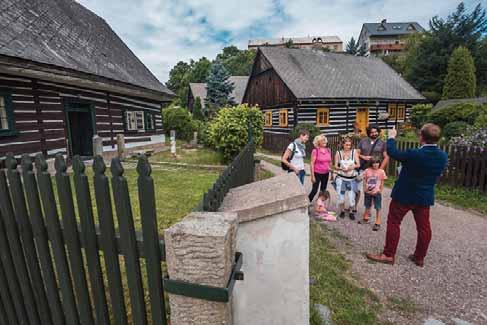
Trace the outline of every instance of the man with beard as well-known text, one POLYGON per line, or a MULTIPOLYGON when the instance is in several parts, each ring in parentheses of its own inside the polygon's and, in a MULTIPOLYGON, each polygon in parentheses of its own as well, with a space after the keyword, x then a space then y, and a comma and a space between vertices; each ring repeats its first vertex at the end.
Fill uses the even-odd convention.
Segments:
MULTIPOLYGON (((373 157, 381 162, 380 169, 385 170, 388 164, 389 160, 386 150, 386 144, 380 137, 380 133, 381 131, 379 127, 375 125, 371 125, 366 128, 367 137, 361 140, 358 145, 358 153, 360 161, 359 173, 363 173, 369 167, 369 163, 373 157)), ((355 206, 353 212, 356 213, 361 191, 362 191, 363 185, 362 181, 357 181, 356 196, 355 206)), ((364 214, 363 219, 358 222, 368 224, 369 222, 369 216, 364 214)), ((377 230, 380 225, 376 226, 377 230)))

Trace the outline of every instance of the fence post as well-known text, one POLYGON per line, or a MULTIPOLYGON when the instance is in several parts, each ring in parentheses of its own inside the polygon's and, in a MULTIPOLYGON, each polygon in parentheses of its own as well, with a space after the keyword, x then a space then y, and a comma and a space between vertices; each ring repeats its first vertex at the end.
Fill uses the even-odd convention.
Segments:
MULTIPOLYGON (((165 231, 166 258, 170 280, 186 281, 190 283, 223 288, 227 286, 231 274, 236 248, 237 218, 235 214, 231 213, 194 212, 187 216, 180 222, 174 225, 165 231)), ((231 302, 218 302, 192 298, 174 294, 169 294, 169 299, 171 311, 171 325, 197 324, 201 325, 220 324, 232 324, 231 302)))

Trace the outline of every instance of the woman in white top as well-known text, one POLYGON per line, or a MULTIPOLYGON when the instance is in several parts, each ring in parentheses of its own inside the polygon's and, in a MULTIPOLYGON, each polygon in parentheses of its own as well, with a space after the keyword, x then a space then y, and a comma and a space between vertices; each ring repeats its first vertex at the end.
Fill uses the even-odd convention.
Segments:
POLYGON ((337 151, 335 155, 335 166, 337 173, 335 180, 336 188, 338 195, 338 206, 340 210, 340 217, 345 218, 345 198, 348 193, 349 207, 347 211, 351 220, 355 220, 355 214, 349 210, 355 206, 356 189, 357 183, 356 178, 358 174, 356 170, 360 165, 358 153, 357 151, 353 149, 353 143, 351 138, 347 137, 342 140, 342 150, 337 151))
POLYGON ((304 184, 305 168, 304 159, 306 155, 306 148, 305 144, 309 139, 309 131, 304 129, 299 131, 299 137, 289 144, 283 155, 281 159, 282 163, 288 167, 290 172, 295 172, 299 179, 302 184, 304 184))

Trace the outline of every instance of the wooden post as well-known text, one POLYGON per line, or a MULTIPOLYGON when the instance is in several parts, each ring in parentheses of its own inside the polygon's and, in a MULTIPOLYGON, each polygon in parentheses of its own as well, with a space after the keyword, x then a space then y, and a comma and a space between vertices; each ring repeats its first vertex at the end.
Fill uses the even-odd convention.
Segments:
POLYGON ((117 138, 116 136, 117 142, 117 154, 118 158, 123 159, 124 159, 126 154, 125 151, 125 144, 124 135, 122 134, 117 134, 117 138))
POLYGON ((175 130, 171 130, 170 132, 170 136, 171 154, 174 156, 176 156, 176 132, 175 130))

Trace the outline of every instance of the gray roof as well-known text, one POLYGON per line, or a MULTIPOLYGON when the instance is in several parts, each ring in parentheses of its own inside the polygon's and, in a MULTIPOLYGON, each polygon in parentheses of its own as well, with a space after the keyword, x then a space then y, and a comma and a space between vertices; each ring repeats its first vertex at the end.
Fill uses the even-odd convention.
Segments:
POLYGON ((386 22, 384 23, 364 23, 363 26, 367 31, 369 36, 379 36, 384 35, 382 36, 393 35, 399 35, 408 34, 416 32, 425 32, 424 28, 416 22, 386 22), (408 28, 411 24, 415 29, 408 30, 408 28))
POLYGON ((337 36, 310 36, 306 37, 286 37, 271 39, 267 39, 249 40, 249 46, 275 45, 282 45, 286 43, 291 40, 295 44, 309 44, 316 40, 321 39, 322 43, 340 43, 343 41, 337 36))
POLYGON ((318 50, 304 49, 294 49, 270 47, 260 47, 260 51, 267 59, 284 82, 297 98, 356 98, 391 99, 424 100, 424 97, 391 68, 379 58, 371 57, 361 57, 340 53, 326 52, 318 50))
POLYGON ((99 76, 167 94, 172 94, 148 69, 123 42, 103 19, 73 0, 1 0, 0 5, 0 55, 4 55, 28 60, 99 76))
MULTIPOLYGON (((229 81, 233 83, 234 87, 233 92, 232 90, 231 96, 237 104, 241 104, 242 102, 245 91, 249 77, 247 76, 230 76, 229 81)), ((190 89, 192 93, 194 98, 200 97, 203 108, 205 105, 205 99, 207 95, 206 83, 190 83, 190 89)))
POLYGON ((457 99, 441 100, 434 106, 434 110, 436 110, 444 108, 453 105, 463 103, 468 103, 483 104, 487 103, 487 97, 479 97, 475 98, 469 98, 457 99))

